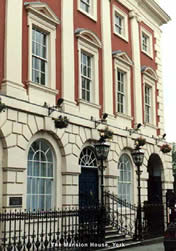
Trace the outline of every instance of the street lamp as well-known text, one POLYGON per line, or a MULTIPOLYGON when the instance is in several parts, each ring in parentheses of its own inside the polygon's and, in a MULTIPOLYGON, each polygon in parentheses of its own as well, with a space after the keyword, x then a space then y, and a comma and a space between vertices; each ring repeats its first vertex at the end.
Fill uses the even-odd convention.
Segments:
POLYGON ((110 146, 106 141, 105 143, 105 138, 102 136, 101 136, 98 142, 94 145, 97 158, 100 162, 101 179, 101 205, 103 208, 104 204, 103 200, 104 188, 104 181, 103 181, 104 179, 103 174, 104 170, 103 161, 107 159, 109 151, 110 146))
POLYGON ((144 152, 140 147, 139 145, 136 145, 136 148, 132 151, 131 156, 132 154, 133 161, 137 168, 137 171, 136 171, 138 178, 138 204, 137 213, 136 230, 135 228, 136 235, 136 239, 141 240, 142 238, 142 225, 141 208, 141 193, 140 178, 140 174, 143 172, 140 170, 140 166, 142 165, 144 158, 144 152))
POLYGON ((100 162, 100 164, 99 168, 101 172, 101 204, 100 219, 101 219, 99 223, 98 224, 98 230, 97 230, 99 234, 98 235, 100 238, 100 243, 104 243, 105 241, 105 230, 106 218, 106 214, 104 205, 104 201, 103 197, 104 193, 104 178, 103 174, 104 170, 103 161, 105 161, 107 159, 109 151, 110 146, 109 144, 105 142, 106 136, 101 136, 98 142, 94 145, 97 158, 100 162))

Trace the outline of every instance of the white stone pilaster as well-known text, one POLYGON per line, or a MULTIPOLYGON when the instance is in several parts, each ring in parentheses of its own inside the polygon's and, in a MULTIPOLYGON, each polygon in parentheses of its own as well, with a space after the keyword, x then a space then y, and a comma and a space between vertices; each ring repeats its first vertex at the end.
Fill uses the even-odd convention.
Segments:
POLYGON ((134 94, 134 107, 135 123, 142 123, 142 88, 141 71, 140 52, 140 48, 139 33, 139 29, 138 18, 135 12, 133 11, 130 12, 131 24, 131 29, 132 49, 132 56, 134 64, 133 67, 133 74, 134 94))
POLYGON ((110 115, 114 114, 113 113, 113 93, 112 86, 113 88, 112 80, 113 82, 112 73, 112 68, 113 70, 112 63, 112 55, 111 36, 111 27, 110 8, 110 1, 108 0, 104 0, 102 1, 101 2, 101 15, 102 21, 101 19, 102 35, 102 42, 103 64, 102 62, 103 68, 103 86, 104 106, 104 112, 108 113, 110 115))
POLYGON ((74 11, 73 4, 73 0, 70 0, 68 5, 68 1, 62 0, 62 19, 61 17, 62 23, 61 22, 62 28, 62 46, 61 44, 62 52, 62 96, 64 99, 66 107, 68 106, 66 105, 73 105, 75 104, 74 95, 75 82, 75 78, 74 69, 75 71, 74 62, 74 32, 73 13, 73 9, 74 11))
POLYGON ((6 14, 5 37, 5 47, 4 70, 4 78, 1 89, 1 93, 11 96, 17 96, 21 98, 22 99, 26 99, 26 91, 22 83, 22 13, 23 1, 21 0, 6 0, 6 14))

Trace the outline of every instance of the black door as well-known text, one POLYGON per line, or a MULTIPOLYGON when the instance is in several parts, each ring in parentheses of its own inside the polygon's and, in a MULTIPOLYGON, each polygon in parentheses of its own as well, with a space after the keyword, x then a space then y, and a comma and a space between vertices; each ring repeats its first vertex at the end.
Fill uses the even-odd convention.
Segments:
POLYGON ((82 169, 81 167, 81 173, 79 177, 79 206, 81 207, 85 207, 94 206, 98 204, 98 170, 95 168, 87 168, 83 167, 82 169))

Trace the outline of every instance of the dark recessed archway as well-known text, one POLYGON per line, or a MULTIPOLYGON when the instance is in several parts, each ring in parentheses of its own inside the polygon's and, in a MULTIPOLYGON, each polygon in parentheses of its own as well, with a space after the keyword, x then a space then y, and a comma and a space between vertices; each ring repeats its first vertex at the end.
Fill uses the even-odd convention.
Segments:
POLYGON ((163 168, 162 162, 159 155, 155 153, 152 153, 148 161, 148 171, 149 175, 148 184, 148 202, 146 205, 145 211, 146 219, 148 226, 149 236, 153 238, 154 237, 161 236, 163 235, 164 227, 164 207, 162 201, 162 181, 161 179, 163 168))
POLYGON ((161 175, 163 167, 162 162, 159 155, 155 153, 152 153, 148 161, 148 170, 149 174, 148 187, 148 199, 149 203, 162 203, 162 184, 161 175))

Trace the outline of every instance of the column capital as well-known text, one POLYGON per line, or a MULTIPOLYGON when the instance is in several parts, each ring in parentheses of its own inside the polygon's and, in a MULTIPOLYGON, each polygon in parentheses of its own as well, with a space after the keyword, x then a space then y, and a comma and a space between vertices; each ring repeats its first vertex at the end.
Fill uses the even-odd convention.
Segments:
POLYGON ((134 18, 138 21, 136 22, 141 22, 141 19, 137 13, 133 10, 129 12, 129 16, 131 20, 132 19, 134 18))

